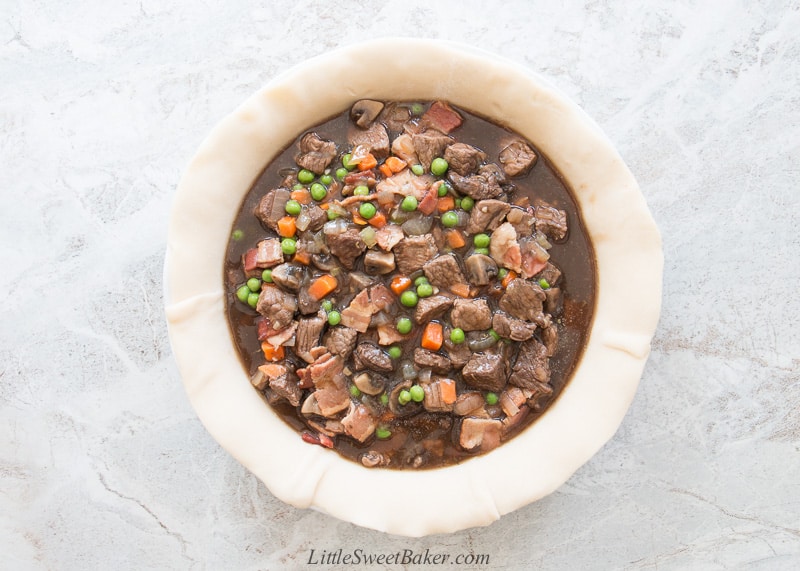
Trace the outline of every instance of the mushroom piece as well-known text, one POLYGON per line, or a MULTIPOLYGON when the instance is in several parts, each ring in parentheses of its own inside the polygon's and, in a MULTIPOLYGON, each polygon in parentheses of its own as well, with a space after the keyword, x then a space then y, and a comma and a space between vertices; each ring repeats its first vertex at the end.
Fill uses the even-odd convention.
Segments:
POLYGON ((341 267, 336 258, 328 254, 313 254, 311 257, 311 261, 315 267, 322 271, 331 272, 341 267))
POLYGON ((375 250, 369 250, 364 257, 364 269, 369 274, 377 274, 381 275, 386 274, 394 270, 396 266, 393 252, 383 252, 375 250))
POLYGON ((466 259, 465 266, 469 283, 473 285, 480 286, 488 285, 491 279, 498 275, 498 269, 497 265, 493 259, 483 254, 473 254, 466 259))
POLYGON ((304 277, 305 270, 298 266, 291 264, 281 264, 273 269, 272 274, 272 278, 275 283, 281 287, 290 291, 295 292, 299 291, 304 277))
POLYGON ((301 413, 307 416, 316 415, 323 416, 322 412, 320 408, 315 395, 311 393, 304 401, 301 408, 301 413))
POLYGON ((360 460, 362 464, 366 467, 387 466, 391 461, 383 454, 375 450, 370 450, 361 455, 360 460))
POLYGON ((353 382, 356 387, 363 393, 370 395, 378 395, 382 393, 385 386, 385 382, 384 378, 378 375, 363 372, 354 377, 353 382))
POLYGON ((364 129, 368 128, 384 108, 383 102, 366 99, 362 99, 354 103, 350 111, 350 117, 358 126, 364 129))

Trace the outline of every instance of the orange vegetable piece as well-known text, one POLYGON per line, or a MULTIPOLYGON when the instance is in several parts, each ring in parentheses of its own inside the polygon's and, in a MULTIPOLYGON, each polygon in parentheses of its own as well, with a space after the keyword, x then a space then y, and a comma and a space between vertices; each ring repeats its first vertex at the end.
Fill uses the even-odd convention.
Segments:
POLYGON ((438 180, 431 187, 423 199, 418 203, 418 210, 426 215, 432 214, 436 208, 438 200, 438 180))
POLYGON ((382 212, 378 211, 372 218, 368 220, 369 224, 377 228, 383 228, 387 224, 387 220, 386 215, 382 212))
POLYGON ((277 225, 278 234, 282 237, 293 237, 296 233, 296 222, 294 217, 286 216, 278 220, 277 225))
POLYGON ((369 152, 358 164, 358 171, 365 171, 373 168, 377 166, 377 161, 375 157, 369 152))
POLYGON ((305 250, 297 250, 293 257, 293 261, 304 264, 305 265, 309 265, 311 261, 311 256, 309 252, 305 250))
POLYGON ((265 341, 261 345, 262 351, 267 361, 279 361, 283 359, 285 355, 283 346, 275 347, 265 341))
POLYGON ((456 385, 455 381, 451 379, 447 378, 443 378, 438 381, 439 382, 442 400, 444 404, 452 404, 457 400, 456 385))
POLYGON ((380 164, 379 171, 387 178, 391 177, 393 173, 390 167, 385 163, 381 165, 380 164))
POLYGON ((299 189, 291 192, 291 199, 295 200, 301 204, 306 205, 311 203, 312 199, 310 192, 306 189, 299 189))
POLYGON ((369 222, 362 217, 360 215, 357 208, 355 209, 351 209, 351 213, 352 217, 354 223, 362 226, 367 224, 369 222))
POLYGON ((338 285, 337 279, 333 276, 329 274, 326 274, 321 276, 312 282, 308 289, 309 296, 315 300, 319 300, 335 290, 338 285))
POLYGON ((517 275, 513 270, 509 270, 507 274, 501 281, 501 283, 502 287, 506 288, 513 279, 516 279, 517 275))
POLYGON ((394 156, 390 156, 385 160, 384 164, 390 169, 392 173, 398 173, 402 171, 407 165, 406 161, 394 156))
POLYGON ((400 276, 396 276, 391 280, 390 288, 395 295, 399 296, 407 289, 411 286, 412 282, 409 277, 400 276))
POLYGON ((452 196, 448 195, 438 199, 437 206, 438 212, 442 213, 446 212, 455 208, 455 200, 452 196))
POLYGON ((455 294, 461 297, 468 298, 470 297, 470 285, 462 283, 458 283, 450 286, 450 291, 455 294))
POLYGON ((441 324, 436 322, 429 322, 424 329, 421 340, 421 347, 434 351, 438 351, 441 347, 443 343, 443 328, 441 324))
POLYGON ((460 248, 466 245, 466 241, 463 235, 460 231, 455 229, 450 229, 447 234, 447 240, 448 244, 451 248, 456 249, 460 248))

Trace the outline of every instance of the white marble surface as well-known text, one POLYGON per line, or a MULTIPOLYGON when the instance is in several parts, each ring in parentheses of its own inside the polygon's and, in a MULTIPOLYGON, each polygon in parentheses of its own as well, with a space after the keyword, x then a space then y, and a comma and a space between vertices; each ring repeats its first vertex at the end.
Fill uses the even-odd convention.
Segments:
POLYGON ((499 569, 795 569, 800 565, 800 298, 796 295, 800 275, 800 6, 796 1, 662 2, 531 2, 507 0, 491 10, 480 1, 325 2, 99 2, 0 0, 0 212, 2 308, 0 331, 0 569, 295 569, 323 550, 400 551, 489 554, 489 564, 448 567, 499 569), (546 75, 585 108, 609 134, 638 178, 663 235, 665 255, 663 314, 640 390, 617 436, 556 493, 485 528, 416 540, 388 536, 282 504, 210 438, 192 412, 171 357, 162 310, 161 277, 169 204, 182 168, 212 125, 275 74, 311 55, 358 40, 389 35, 455 39, 500 53, 546 75))

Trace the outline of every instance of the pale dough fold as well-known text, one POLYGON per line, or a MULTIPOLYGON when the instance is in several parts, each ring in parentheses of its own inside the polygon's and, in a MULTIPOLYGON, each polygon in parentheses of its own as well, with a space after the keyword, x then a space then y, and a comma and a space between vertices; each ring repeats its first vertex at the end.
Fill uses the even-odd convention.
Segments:
POLYGON ((177 189, 169 230, 166 267, 167 315, 171 344, 189 397, 201 421, 221 445, 268 486, 273 495, 297 507, 311 507, 359 525, 399 535, 420 536, 484 525, 557 489, 615 433, 636 391, 660 312, 663 261, 660 236, 634 178, 602 131, 582 110, 535 73, 503 59, 462 45, 430 40, 384 39, 347 47, 310 60, 277 77, 216 126, 191 161, 177 189), (311 126, 345 110, 359 98, 390 100, 444 100, 510 126, 535 144, 553 162, 575 193, 597 256, 598 299, 589 343, 571 381, 548 412, 521 434, 490 453, 451 467, 424 471, 367 469, 319 446, 308 445, 275 414, 252 387, 233 346, 225 316, 223 293, 223 260, 236 211, 257 176, 280 150, 311 126))

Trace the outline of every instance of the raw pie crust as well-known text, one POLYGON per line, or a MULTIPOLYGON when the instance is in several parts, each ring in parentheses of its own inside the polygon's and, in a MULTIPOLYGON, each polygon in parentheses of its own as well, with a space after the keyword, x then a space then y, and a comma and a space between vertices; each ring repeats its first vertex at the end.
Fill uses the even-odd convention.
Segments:
POLYGON ((615 433, 636 391, 660 312, 662 263, 661 238, 634 178, 601 130, 580 108, 536 74, 503 59, 462 45, 429 40, 385 39, 347 47, 310 60, 277 77, 217 125, 198 150, 179 184, 170 221, 165 275, 167 292, 166 310, 172 347, 191 403, 211 435, 283 501, 301 508, 311 507, 355 524, 399 535, 420 536, 484 525, 557 489, 615 433), (226 322, 223 283, 223 261, 233 222, 241 201, 262 170, 285 145, 311 126, 341 112, 359 98, 390 100, 445 100, 509 126, 534 143, 552 161, 574 191, 597 256, 597 304, 589 342, 571 380, 547 413, 522 433, 489 453, 446 468, 418 471, 365 468, 328 450, 302 442, 297 432, 283 422, 252 387, 238 357, 226 322))

